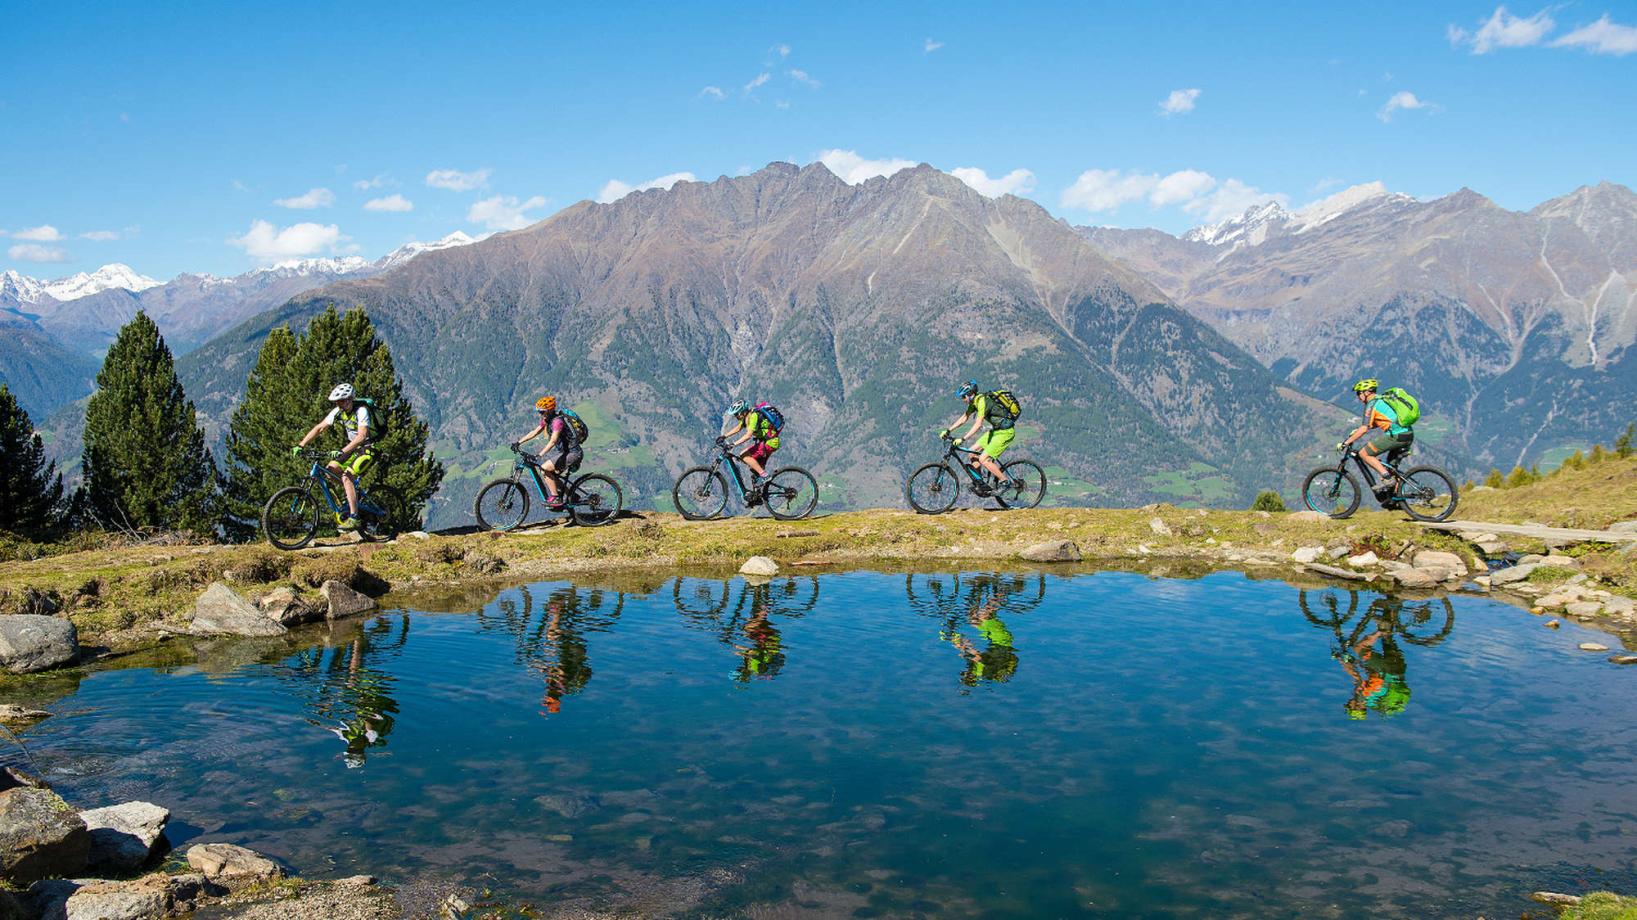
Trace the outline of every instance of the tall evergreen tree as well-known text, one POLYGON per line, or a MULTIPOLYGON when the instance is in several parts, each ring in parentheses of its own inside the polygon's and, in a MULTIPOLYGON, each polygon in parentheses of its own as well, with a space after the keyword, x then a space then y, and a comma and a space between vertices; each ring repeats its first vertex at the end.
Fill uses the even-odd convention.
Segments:
MULTIPOLYGON (((248 540, 255 533, 263 503, 277 488, 296 483, 308 473, 309 463, 292 457, 289 449, 330 410, 327 395, 337 383, 350 382, 360 397, 371 399, 386 422, 386 436, 375 440, 376 465, 364 475, 364 484, 385 483, 400 491, 416 519, 443 479, 444 466, 428 453, 429 426, 416 416, 396 374, 389 348, 379 339, 365 311, 355 309, 339 314, 333 307, 314 318, 299 336, 285 327, 275 328, 267 337, 247 383, 246 394, 233 415, 227 437, 227 454, 223 484, 226 502, 224 527, 231 537, 248 540)), ((345 439, 338 424, 329 435, 329 447, 340 448, 345 439)))
POLYGON ((173 357, 154 322, 142 311, 120 330, 106 357, 86 412, 83 459, 86 513, 105 527, 179 529, 207 535, 215 530, 217 507, 215 468, 192 403, 188 401, 175 372, 173 357))
POLYGON ((0 530, 36 539, 44 539, 56 525, 63 491, 61 476, 56 472, 55 463, 47 459, 41 437, 34 432, 30 418, 17 402, 6 384, 0 382, 0 530))

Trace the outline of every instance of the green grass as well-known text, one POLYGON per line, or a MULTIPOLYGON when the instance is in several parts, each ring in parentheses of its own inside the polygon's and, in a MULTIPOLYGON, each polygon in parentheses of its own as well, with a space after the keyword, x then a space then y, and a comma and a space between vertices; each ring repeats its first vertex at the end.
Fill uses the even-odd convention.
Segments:
POLYGON ((1637 898, 1626 897, 1607 892, 1594 892, 1583 897, 1578 905, 1568 908, 1559 915, 1559 920, 1637 920, 1637 898))

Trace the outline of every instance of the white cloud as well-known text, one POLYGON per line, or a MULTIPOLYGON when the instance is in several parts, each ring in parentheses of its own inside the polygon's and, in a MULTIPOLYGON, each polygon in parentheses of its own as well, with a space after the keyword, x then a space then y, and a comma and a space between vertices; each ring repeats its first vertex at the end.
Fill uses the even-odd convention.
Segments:
POLYGON ((465 172, 453 169, 436 170, 429 172, 425 178, 425 184, 431 187, 457 191, 468 191, 485 186, 491 173, 490 169, 485 168, 469 172, 465 172))
POLYGON ((1268 203, 1275 203, 1288 208, 1289 198, 1285 194, 1264 192, 1239 180, 1230 178, 1224 181, 1208 194, 1194 199, 1183 205, 1184 210, 1202 218, 1207 222, 1215 222, 1240 215, 1250 207, 1268 203))
POLYGON ((1159 105, 1160 114, 1167 116, 1179 114, 1185 114, 1194 110, 1198 98, 1201 94, 1201 90, 1197 88, 1175 89, 1159 105))
POLYGON ((720 102, 727 98, 727 93, 719 87, 714 85, 710 85, 705 87, 699 92, 698 96, 720 102))
POLYGON ((52 225, 42 225, 37 227, 17 231, 11 235, 17 239, 38 242, 53 242, 62 240, 64 236, 52 225))
POLYGON ((1526 47, 1539 44, 1556 26, 1547 8, 1527 18, 1513 15, 1503 6, 1497 7, 1492 15, 1473 32, 1454 25, 1447 26, 1447 36, 1453 46, 1469 46, 1472 54, 1482 55, 1498 48, 1526 47))
POLYGON ((1324 177, 1315 182, 1310 188, 1310 192, 1315 194, 1323 192, 1329 189, 1346 185, 1346 181, 1342 179, 1333 177, 1324 177))
POLYGON ((1146 198, 1157 186, 1161 177, 1151 174, 1125 174, 1120 170, 1091 169, 1082 173, 1077 179, 1061 196, 1062 206, 1095 212, 1114 210, 1125 204, 1146 198))
POLYGON ((1191 202, 1208 192, 1216 185, 1216 179, 1206 172, 1191 169, 1174 172, 1160 179, 1149 195, 1151 203, 1157 207, 1191 202))
POLYGON ((783 110, 789 109, 791 105, 788 100, 780 99, 775 102, 776 108, 783 110))
POLYGON ((771 79, 771 74, 767 72, 762 72, 745 84, 743 91, 748 94, 765 84, 771 79))
POLYGON ((389 196, 373 199, 366 202, 363 207, 365 211, 382 212, 407 212, 413 210, 413 203, 401 194, 394 194, 389 196))
POLYGON ((822 85, 820 81, 810 76, 805 70, 799 69, 790 69, 787 74, 797 82, 812 88, 817 89, 822 85))
POLYGON ((289 198, 277 199, 272 203, 278 206, 289 209, 312 209, 331 206, 335 200, 334 194, 328 188, 314 188, 301 195, 289 198))
POLYGON ((1384 122, 1389 122, 1396 111, 1425 110, 1433 113, 1439 109, 1436 104, 1420 99, 1412 92, 1406 90, 1394 93, 1377 113, 1377 117, 1384 122))
POLYGON ((929 37, 924 41, 924 53, 930 54, 944 47, 945 43, 929 37))
POLYGON ((384 187, 388 184, 388 180, 386 176, 382 175, 377 175, 372 178, 364 180, 358 180, 353 183, 354 188, 358 190, 363 191, 384 187))
POLYGON ((1574 47, 1600 54, 1623 55, 1637 52, 1637 27, 1613 23, 1605 13, 1600 19, 1593 23, 1574 30, 1552 42, 1552 47, 1574 47))
POLYGON ((787 44, 780 43, 773 50, 781 57, 788 57, 791 52, 791 47, 787 44))
POLYGON ((287 259, 309 257, 328 250, 334 251, 348 238, 341 233, 336 225, 322 225, 310 222, 299 223, 280 229, 268 221, 254 220, 246 234, 228 240, 229 244, 242 249, 257 262, 271 263, 287 259))
POLYGON ((1029 169, 1015 169, 1003 176, 990 179, 985 170, 975 167, 963 167, 951 170, 951 174, 986 197, 995 198, 1008 194, 1025 195, 1032 191, 1036 184, 1036 177, 1029 169))
POLYGON ((1237 179, 1218 180, 1207 172, 1189 169, 1164 175, 1093 169, 1083 173, 1061 196, 1061 204, 1066 207, 1095 212, 1112 211, 1132 202, 1146 201, 1154 208, 1179 206, 1188 213, 1213 221, 1236 215, 1253 205, 1271 201, 1284 205, 1288 204, 1288 196, 1278 193, 1267 193, 1237 179))
POLYGON ((7 251, 10 258, 17 261, 38 262, 60 262, 67 261, 68 256, 66 252, 59 248, 45 246, 35 243, 25 243, 11 246, 7 251))
POLYGON ((117 240, 121 237, 116 231, 99 230, 81 233, 80 238, 93 241, 110 241, 117 240))
POLYGON ((889 176, 897 172, 917 165, 915 161, 897 158, 874 160, 862 158, 856 151, 832 149, 821 153, 818 159, 833 173, 849 184, 857 184, 877 176, 889 176))
POLYGON ((516 230, 527 226, 537 220, 524 212, 546 206, 548 200, 542 196, 535 196, 521 201, 513 196, 496 196, 475 202, 470 208, 466 218, 468 222, 481 224, 492 230, 516 230))
POLYGON ((678 172, 658 177, 641 183, 631 184, 618 180, 610 180, 600 191, 595 200, 600 203, 611 203, 633 192, 651 189, 669 189, 678 182, 687 181, 697 181, 696 176, 690 172, 678 172))

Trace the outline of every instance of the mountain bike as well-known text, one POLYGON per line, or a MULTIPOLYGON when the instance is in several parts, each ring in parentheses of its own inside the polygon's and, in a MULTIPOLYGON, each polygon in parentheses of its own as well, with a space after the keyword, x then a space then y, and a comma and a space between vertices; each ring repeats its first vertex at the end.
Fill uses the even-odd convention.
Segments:
POLYGON ((1452 631, 1455 624, 1455 610, 1447 597, 1413 601, 1387 596, 1377 597, 1366 606, 1363 616, 1348 630, 1348 625, 1359 612, 1359 593, 1351 591, 1341 592, 1347 595, 1346 609, 1339 604, 1339 593, 1333 590, 1318 592, 1320 600, 1317 611, 1309 603, 1308 590, 1302 589, 1298 596, 1298 605, 1305 618, 1314 626, 1334 632, 1333 650, 1339 652, 1356 644, 1371 624, 1379 622, 1387 632, 1416 645, 1430 647, 1442 643, 1452 631))
MULTIPOLYGON (((1424 466, 1402 470, 1397 466, 1408 452, 1395 449, 1380 458, 1392 477, 1398 481, 1392 495, 1381 500, 1384 507, 1403 510, 1416 521, 1441 522, 1452 516, 1458 502, 1459 492, 1453 478, 1436 467, 1424 466)), ((1373 487, 1378 479, 1373 470, 1361 457, 1358 449, 1350 447, 1342 452, 1336 466, 1319 468, 1309 473, 1303 484, 1302 497, 1306 507, 1335 519, 1346 519, 1358 509, 1364 493, 1357 479, 1347 469, 1348 460, 1352 460, 1368 487, 1373 487)))
POLYGON ((943 459, 919 467, 908 479, 905 492, 908 503, 920 514, 938 514, 950 511, 958 500, 962 478, 958 470, 963 471, 973 494, 982 497, 993 497, 1002 509, 1026 509, 1036 507, 1042 500, 1046 491, 1046 478, 1041 466, 1027 459, 1014 459, 1001 466, 1008 479, 997 483, 988 472, 974 467, 970 461, 978 455, 978 451, 960 447, 954 438, 943 438, 947 453, 943 459))
MULTIPOLYGON (((546 474, 537 458, 513 444, 512 449, 516 455, 511 475, 493 480, 481 489, 474 502, 474 513, 481 526, 489 530, 510 531, 522 525, 528 517, 530 506, 528 490, 523 483, 523 473, 528 473, 542 502, 549 504, 549 497, 542 478, 546 474)), ((577 525, 599 526, 614 522, 622 508, 623 494, 618 482, 601 473, 586 474, 570 481, 567 477, 576 470, 571 468, 560 478, 563 509, 577 525)))
POLYGON ((748 487, 739 468, 741 461, 732 451, 726 439, 719 436, 715 442, 717 454, 709 464, 691 468, 683 472, 673 486, 673 501, 678 511, 688 520, 705 520, 717 518, 725 511, 729 495, 727 477, 721 472, 724 465, 731 474, 739 495, 748 509, 763 504, 773 517, 782 520, 794 520, 807 517, 816 507, 818 488, 815 478, 805 469, 792 466, 774 470, 759 484, 748 487))
MULTIPOLYGON (((323 508, 327 505, 334 519, 328 532, 339 533, 337 525, 347 509, 341 475, 326 465, 338 453, 304 449, 299 456, 313 462, 306 480, 303 484, 280 489, 271 496, 263 508, 260 522, 263 533, 274 547, 287 551, 301 549, 319 535, 323 508)), ((367 488, 360 482, 358 486, 358 530, 365 539, 389 540, 397 534, 397 526, 404 522, 405 503, 402 495, 389 486, 378 484, 367 488)))

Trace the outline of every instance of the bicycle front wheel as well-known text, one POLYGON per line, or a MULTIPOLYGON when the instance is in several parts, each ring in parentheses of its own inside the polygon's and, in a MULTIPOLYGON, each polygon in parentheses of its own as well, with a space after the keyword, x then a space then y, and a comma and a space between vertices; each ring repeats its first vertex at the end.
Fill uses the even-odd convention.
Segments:
POLYGON ((718 517, 725 511, 728 495, 728 485, 724 476, 714 468, 701 466, 689 469, 680 476, 673 487, 673 501, 679 513, 689 520, 706 520, 718 517))
POLYGON ((818 496, 818 486, 815 478, 807 471, 799 467, 786 467, 776 471, 763 483, 763 498, 768 510, 774 518, 781 520, 794 520, 807 517, 816 507, 818 496))
POLYGON ((1458 503, 1458 490, 1453 480, 1441 470, 1430 467, 1419 467, 1407 471, 1398 492, 1398 497, 1405 512, 1416 520, 1430 522, 1442 522, 1452 515, 1458 503))
POLYGON ((906 483, 906 498, 913 509, 922 514, 939 514, 949 511, 958 500, 960 488, 958 474, 943 462, 927 464, 916 470, 906 483))
POLYGON ((529 499, 527 491, 522 484, 512 479, 498 479, 484 486, 477 496, 474 506, 474 513, 480 525, 486 529, 500 531, 510 531, 521 525, 526 519, 529 508, 529 499))
POLYGON ((1356 479, 1349 473, 1333 468, 1321 468, 1311 472, 1304 481, 1302 494, 1304 503, 1307 508, 1335 519, 1344 519, 1356 512, 1362 497, 1362 492, 1356 479))
POLYGON ((1005 464, 1002 469, 1010 479, 1010 484, 1001 485, 993 495, 1003 508, 1016 509, 1029 509, 1038 506, 1046 493, 1046 477, 1043 470, 1032 461, 1021 459, 1005 464))
POLYGON ((276 491, 263 508, 261 519, 262 530, 271 545, 282 550, 297 550, 307 545, 316 534, 319 522, 320 504, 307 487, 293 486, 276 491))
POLYGON ((583 526, 600 526, 613 522, 623 507, 623 497, 620 486, 609 476, 593 473, 581 477, 573 482, 568 489, 568 497, 571 515, 576 524, 583 526))

